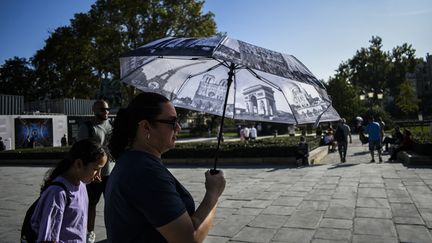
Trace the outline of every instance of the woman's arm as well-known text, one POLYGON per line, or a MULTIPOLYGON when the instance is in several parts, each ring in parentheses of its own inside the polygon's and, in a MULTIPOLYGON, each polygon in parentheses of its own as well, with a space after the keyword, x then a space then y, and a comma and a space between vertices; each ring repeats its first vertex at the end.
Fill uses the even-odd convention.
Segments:
POLYGON ((212 225, 213 219, 215 215, 216 207, 216 203, 207 202, 206 196, 203 201, 198 208, 195 213, 191 218, 186 211, 181 216, 164 226, 157 228, 158 231, 164 236, 167 241, 171 243, 196 242, 203 242, 209 231, 212 225), (211 208, 210 208, 213 203, 215 205, 211 208))
POLYGON ((200 205, 192 216, 189 216, 187 212, 183 213, 181 216, 167 224, 157 229, 165 238, 168 242, 172 243, 195 242, 203 242, 209 231, 212 225, 216 210, 217 202, 225 187, 225 181, 222 170, 218 174, 212 175, 208 172, 206 172, 206 193, 200 205))

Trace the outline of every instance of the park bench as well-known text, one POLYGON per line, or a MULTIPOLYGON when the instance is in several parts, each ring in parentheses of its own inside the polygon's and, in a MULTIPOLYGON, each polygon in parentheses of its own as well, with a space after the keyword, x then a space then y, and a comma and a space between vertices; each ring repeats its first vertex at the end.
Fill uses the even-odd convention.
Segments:
POLYGON ((432 156, 426 155, 421 155, 416 153, 412 151, 399 151, 397 155, 397 159, 398 161, 403 163, 408 166, 409 165, 423 165, 427 164, 432 165, 432 156))

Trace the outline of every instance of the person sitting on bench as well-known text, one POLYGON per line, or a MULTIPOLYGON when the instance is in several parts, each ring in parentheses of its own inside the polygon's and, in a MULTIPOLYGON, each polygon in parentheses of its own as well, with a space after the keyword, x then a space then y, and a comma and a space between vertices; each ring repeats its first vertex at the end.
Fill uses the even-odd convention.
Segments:
POLYGON ((300 166, 302 165, 307 166, 309 165, 308 156, 309 158, 309 147, 304 136, 300 136, 300 141, 297 147, 296 156, 297 165, 300 166))
POLYGON ((400 145, 403 141, 403 135, 401 131, 399 126, 396 126, 394 131, 391 137, 390 136, 386 136, 383 141, 383 143, 385 146, 385 152, 388 152, 388 144, 395 145, 400 145))
POLYGON ((401 144, 400 145, 392 146, 391 155, 392 156, 388 159, 391 161, 392 161, 396 160, 397 156, 397 153, 401 151, 407 151, 412 150, 413 146, 413 141, 411 137, 411 133, 409 130, 405 129, 404 128, 403 140, 401 144))
POLYGON ((333 133, 332 131, 328 131, 324 136, 323 141, 324 139, 324 145, 328 145, 329 152, 335 152, 336 148, 336 144, 337 145, 333 135, 333 133))

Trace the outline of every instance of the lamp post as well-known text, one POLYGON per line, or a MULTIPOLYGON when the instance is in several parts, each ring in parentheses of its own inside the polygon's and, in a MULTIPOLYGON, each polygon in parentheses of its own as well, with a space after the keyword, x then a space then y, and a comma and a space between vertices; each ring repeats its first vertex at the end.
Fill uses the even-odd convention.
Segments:
POLYGON ((362 101, 367 99, 367 100, 369 104, 369 110, 371 111, 373 106, 378 100, 380 103, 383 98, 384 94, 382 89, 376 91, 372 88, 367 92, 363 90, 362 90, 359 97, 362 101))

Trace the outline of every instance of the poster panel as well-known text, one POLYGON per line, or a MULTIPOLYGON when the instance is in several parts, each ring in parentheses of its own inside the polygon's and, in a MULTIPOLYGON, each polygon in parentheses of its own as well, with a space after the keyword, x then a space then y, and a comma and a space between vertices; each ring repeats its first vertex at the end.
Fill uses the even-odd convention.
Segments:
POLYGON ((53 125, 52 118, 15 118, 15 148, 31 148, 40 146, 44 147, 49 146, 53 146, 53 125))

